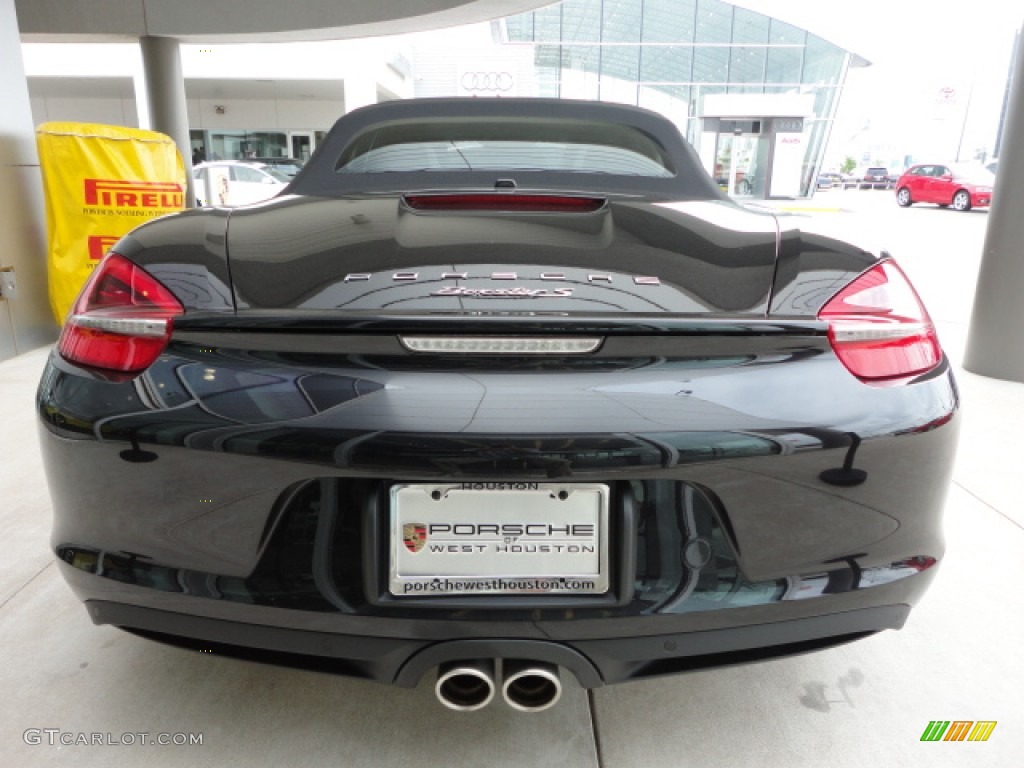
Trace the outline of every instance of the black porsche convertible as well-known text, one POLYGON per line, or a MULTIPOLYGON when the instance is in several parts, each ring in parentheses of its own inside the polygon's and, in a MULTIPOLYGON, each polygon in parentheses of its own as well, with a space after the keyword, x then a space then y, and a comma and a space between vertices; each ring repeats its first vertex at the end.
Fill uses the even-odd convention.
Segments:
POLYGON ((652 112, 619 105, 536 99, 389 101, 340 118, 312 159, 276 199, 246 207, 196 209, 147 223, 116 243, 93 273, 69 315, 37 392, 44 458, 54 505, 53 552, 93 621, 174 642, 283 663, 301 664, 409 687, 436 673, 436 695, 451 708, 472 710, 502 696, 515 709, 538 712, 557 702, 565 674, 588 687, 808 651, 900 627, 930 583, 943 553, 941 514, 956 443, 958 392, 927 312, 893 258, 818 232, 804 219, 745 209, 725 198, 673 124, 652 112))

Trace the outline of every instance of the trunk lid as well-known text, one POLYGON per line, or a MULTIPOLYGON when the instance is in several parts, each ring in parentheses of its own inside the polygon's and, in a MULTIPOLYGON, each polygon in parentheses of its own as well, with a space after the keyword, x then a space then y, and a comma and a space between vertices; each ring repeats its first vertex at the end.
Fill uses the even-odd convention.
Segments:
POLYGON ((418 315, 475 318, 515 315, 612 316, 765 317, 776 265, 777 227, 773 214, 748 211, 726 201, 653 202, 626 198, 588 198, 597 202, 579 210, 493 210, 462 206, 418 209, 396 194, 337 199, 289 197, 232 212, 228 230, 228 250, 234 297, 240 318, 285 317, 330 326, 332 320, 362 316, 418 315))

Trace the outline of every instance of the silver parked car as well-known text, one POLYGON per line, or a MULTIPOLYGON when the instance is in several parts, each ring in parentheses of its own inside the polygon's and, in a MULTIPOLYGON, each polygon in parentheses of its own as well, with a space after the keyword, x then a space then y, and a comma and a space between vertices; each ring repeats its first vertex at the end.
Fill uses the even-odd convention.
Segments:
POLYGON ((193 176, 196 181, 197 205, 230 206, 239 206, 263 201, 273 197, 283 190, 290 180, 288 175, 274 166, 258 162, 236 161, 214 161, 197 164, 193 170, 193 176))

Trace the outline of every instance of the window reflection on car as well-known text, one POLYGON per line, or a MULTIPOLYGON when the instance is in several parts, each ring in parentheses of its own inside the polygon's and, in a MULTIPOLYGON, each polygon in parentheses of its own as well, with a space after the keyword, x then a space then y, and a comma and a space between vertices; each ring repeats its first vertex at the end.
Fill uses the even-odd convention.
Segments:
POLYGON ((264 201, 277 195, 291 180, 288 175, 276 167, 256 162, 232 161, 215 161, 196 165, 193 170, 193 176, 196 181, 197 205, 239 206, 264 201))
POLYGON ((672 167, 655 144, 640 132, 624 126, 606 125, 597 130, 593 124, 572 120, 512 121, 498 126, 473 122, 426 121, 391 125, 379 128, 358 138, 335 165, 337 173, 362 174, 496 170, 515 171, 551 171, 667 178, 673 175, 672 167))
POLYGON ((303 161, 290 157, 256 157, 250 159, 254 162, 259 163, 282 174, 289 179, 293 177, 301 170, 304 165, 303 161))

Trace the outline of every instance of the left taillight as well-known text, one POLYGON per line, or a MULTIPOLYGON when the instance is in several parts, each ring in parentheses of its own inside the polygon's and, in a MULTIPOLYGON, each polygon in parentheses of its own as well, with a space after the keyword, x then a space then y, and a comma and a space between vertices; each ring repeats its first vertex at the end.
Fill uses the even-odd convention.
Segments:
POLYGON ((110 252, 98 265, 84 286, 69 314, 58 342, 58 352, 67 360, 80 365, 127 373, 136 373, 149 367, 165 349, 171 336, 173 319, 184 314, 184 308, 170 290, 142 268, 115 252, 110 252))
POLYGON ((820 311, 817 317, 828 322, 830 343, 837 356, 850 372, 866 383, 882 384, 895 382, 925 373, 940 365, 942 354, 935 329, 923 305, 909 281, 895 262, 888 260, 879 263, 859 276, 830 299, 820 311))

